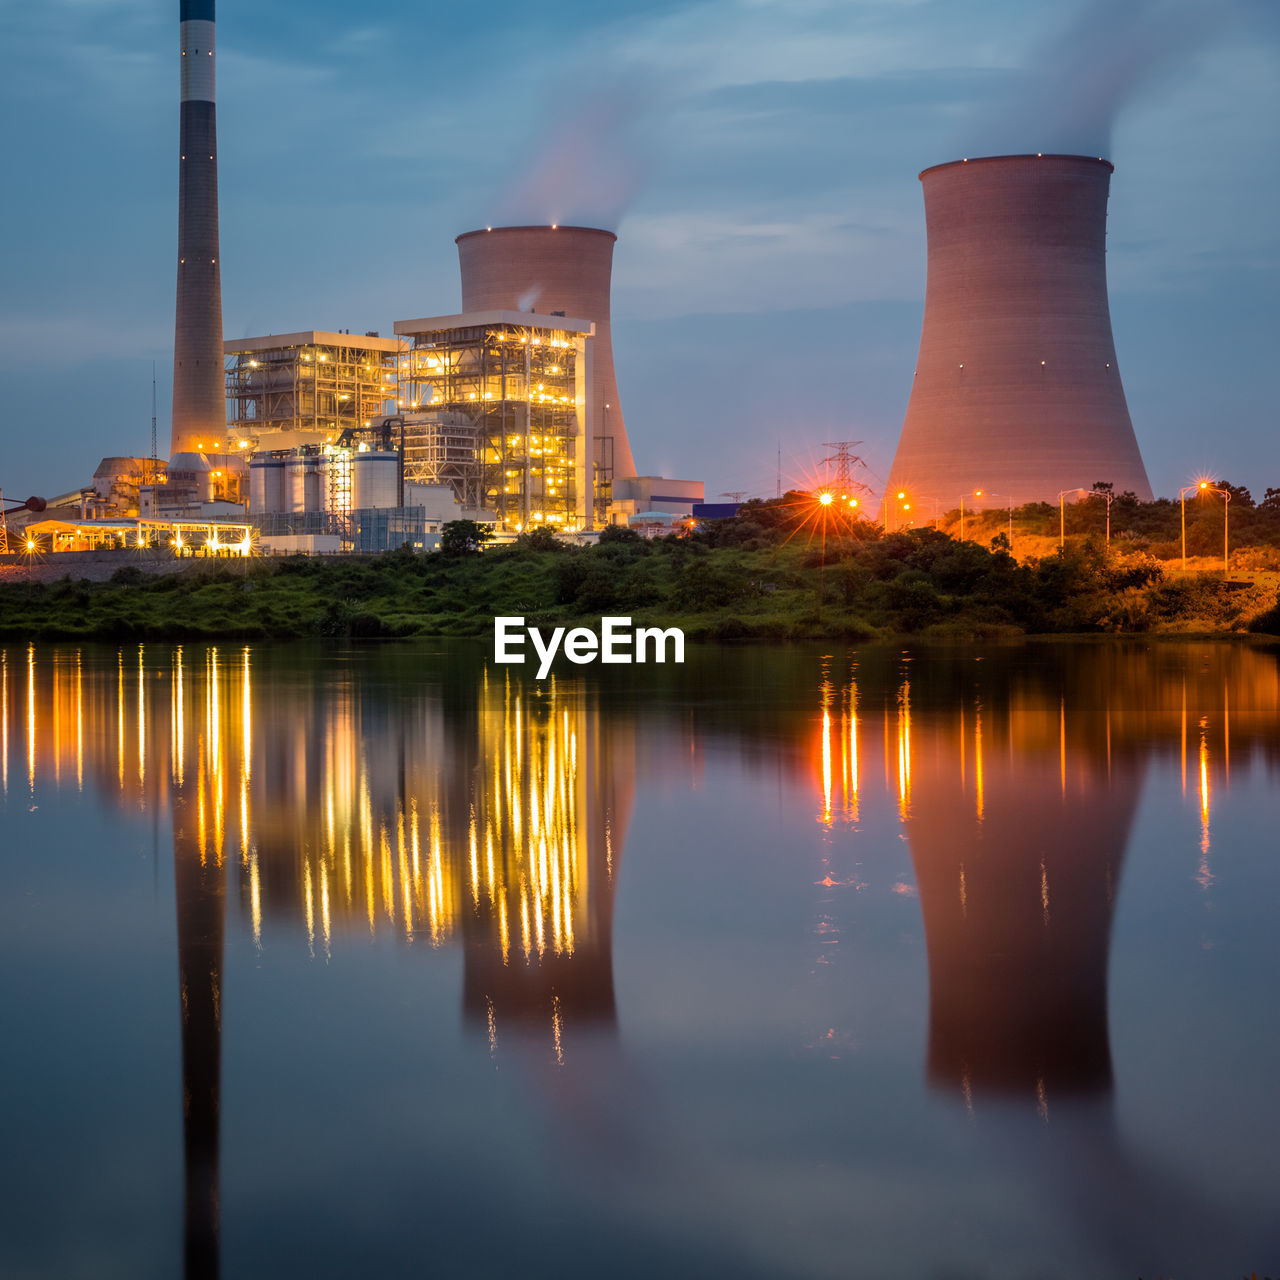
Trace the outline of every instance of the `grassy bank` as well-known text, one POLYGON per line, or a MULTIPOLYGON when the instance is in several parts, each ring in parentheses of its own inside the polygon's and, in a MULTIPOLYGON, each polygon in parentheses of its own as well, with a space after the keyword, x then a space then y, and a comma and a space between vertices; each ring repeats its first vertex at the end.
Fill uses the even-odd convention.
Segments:
POLYGON ((1004 552, 927 529, 886 535, 864 523, 818 530, 745 517, 720 523, 692 538, 646 542, 621 535, 585 549, 525 543, 471 554, 413 555, 403 552, 363 558, 291 558, 190 564, 181 573, 152 578, 126 568, 108 582, 10 583, 0 587, 0 638, 8 640, 471 636, 491 634, 495 614, 523 615, 529 625, 554 626, 625 613, 640 623, 682 627, 691 638, 989 638, 1022 634, 1280 632, 1280 614, 1274 574, 1234 582, 1212 574, 1174 576, 1150 557, 1113 555, 1092 537, 1028 564, 1004 552))

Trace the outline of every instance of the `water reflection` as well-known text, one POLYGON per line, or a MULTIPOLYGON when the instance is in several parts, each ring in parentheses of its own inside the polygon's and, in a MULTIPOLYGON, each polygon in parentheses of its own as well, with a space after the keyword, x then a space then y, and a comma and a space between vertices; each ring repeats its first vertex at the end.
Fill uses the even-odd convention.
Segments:
MULTIPOLYGON (((1115 1134, 1107 985, 1111 935, 1134 816, 1151 763, 1177 755, 1184 799, 1199 828, 1186 870, 1207 896, 1215 889, 1211 812, 1243 761, 1263 752, 1276 763, 1280 692, 1274 655, 1240 647, 1076 651, 1071 658, 886 652, 771 654, 768 685, 754 678, 759 655, 717 656, 658 674, 642 700, 602 681, 524 681, 466 654, 424 671, 402 655, 298 667, 281 651, 231 647, 134 645, 110 652, 29 647, 0 652, 0 776, 5 794, 92 788, 126 811, 164 816, 172 825, 180 999, 188 1275, 219 1274, 221 1037, 229 904, 260 949, 273 939, 305 947, 317 965, 340 962, 362 935, 408 947, 462 951, 461 1018, 494 1056, 513 1044, 538 1080, 573 1069, 577 1044, 613 1045, 613 1057, 585 1055, 586 1072, 619 1069, 613 954, 614 905, 637 786, 660 777, 697 783, 709 750, 737 752, 748 771, 775 766, 786 792, 811 796, 822 844, 822 960, 840 943, 839 906, 852 895, 918 895, 928 963, 927 1082, 978 1115, 989 1099, 1019 1107, 1041 1125, 1071 1107, 1073 1154, 1059 1157, 1065 1198, 1086 1184, 1116 1186, 1097 1167, 1134 1171, 1115 1134), (907 841, 914 877, 888 873, 864 833, 880 821, 907 841)), ((566 1118, 593 1105, 560 1091, 566 1118)), ((1154 1195, 1164 1212, 1184 1194, 1168 1187, 1154 1195)), ((585 1121, 623 1141, 602 1115, 585 1121)), ((1079 1211, 1096 1222, 1097 1202, 1079 1211)))
POLYGON ((1222 648, 1197 653, 1193 661, 1122 662, 1103 649, 1065 670, 1049 665, 1009 672, 978 661, 934 665, 930 674, 945 679, 921 708, 920 665, 906 655, 874 672, 854 661, 841 690, 826 673, 820 695, 819 773, 823 823, 858 824, 857 739, 882 743, 885 797, 896 805, 910 853, 922 913, 928 965, 929 1007, 925 1074, 930 1087, 960 1099, 1028 1180, 1044 1185, 1080 1233, 1120 1269, 1137 1257, 1158 1258, 1171 1270, 1194 1258, 1217 1263, 1203 1241, 1232 1238, 1231 1217, 1204 1189, 1170 1174, 1151 1154, 1131 1149, 1116 1123, 1108 1005, 1108 951, 1124 859, 1149 762, 1177 744, 1186 797, 1188 771, 1196 781, 1189 802, 1198 806, 1200 834, 1195 882, 1210 890, 1210 812, 1214 790, 1229 788, 1231 752, 1266 755, 1274 766, 1280 694, 1274 655, 1222 648), (865 689, 879 686, 881 706, 875 715, 866 707, 865 689), (833 814, 834 756, 842 758, 833 814))

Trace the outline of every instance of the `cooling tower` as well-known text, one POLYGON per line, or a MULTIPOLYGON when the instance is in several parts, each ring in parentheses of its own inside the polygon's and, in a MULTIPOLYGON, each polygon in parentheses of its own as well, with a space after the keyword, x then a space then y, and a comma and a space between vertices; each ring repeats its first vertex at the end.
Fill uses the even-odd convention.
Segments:
POLYGON ((618 398, 610 334, 610 292, 614 234, 600 229, 559 226, 520 226, 470 232, 458 237, 463 312, 500 309, 546 313, 559 311, 569 317, 590 321, 595 324, 593 388, 596 414, 591 428, 593 439, 613 438, 613 475, 623 477, 637 475, 618 398))
POLYGON ((934 500, 943 511, 979 490, 1004 502, 1057 501, 1059 492, 1101 481, 1150 501, 1151 492, 1126 405, 1111 331, 1105 269, 1106 210, 1112 164, 1102 159, 1061 155, 972 158, 921 172, 926 211, 928 259, 925 311, 917 368, 888 490, 934 500))
POLYGON ((171 439, 171 454, 221 452, 225 438, 226 418, 220 283, 215 96, 214 0, 180 0, 180 160, 177 285, 171 439))

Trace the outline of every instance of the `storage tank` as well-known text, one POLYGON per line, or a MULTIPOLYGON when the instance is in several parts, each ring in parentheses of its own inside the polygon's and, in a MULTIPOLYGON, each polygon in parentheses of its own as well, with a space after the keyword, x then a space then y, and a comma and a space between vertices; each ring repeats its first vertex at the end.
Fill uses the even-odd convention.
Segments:
POLYGON ((212 469, 207 459, 199 453, 180 452, 172 455, 167 466, 167 482, 162 496, 168 500, 161 505, 167 505, 171 502, 176 503, 180 497, 190 502, 203 503, 213 500, 213 484, 212 469))
POLYGON ((351 459, 351 510, 399 507, 400 479, 399 456, 396 451, 370 451, 355 453, 351 459))
POLYGON ((595 414, 591 427, 592 439, 613 438, 613 475, 629 477, 637 474, 619 401, 611 344, 610 299, 613 249, 617 238, 612 232, 593 228, 558 226, 516 226, 473 231, 458 236, 463 312, 491 310, 535 311, 542 316, 558 311, 570 317, 595 323, 592 385, 595 414))
POLYGON ((307 454, 286 459, 286 489, 288 500, 287 510, 294 512, 317 511, 325 509, 328 460, 320 455, 307 454))
POLYGON ((283 458, 267 456, 254 457, 250 464, 250 512, 254 514, 278 513, 290 509, 286 498, 286 464, 283 458))
POLYGON ((1151 491, 1126 405, 1109 318, 1105 259, 1106 211, 1112 165, 1102 158, 1061 155, 1017 155, 961 160, 921 172, 927 224, 928 260, 924 322, 913 386, 887 490, 935 500, 944 511, 978 490, 1006 502, 1057 501, 1059 491, 1106 482, 1150 501, 1151 491))

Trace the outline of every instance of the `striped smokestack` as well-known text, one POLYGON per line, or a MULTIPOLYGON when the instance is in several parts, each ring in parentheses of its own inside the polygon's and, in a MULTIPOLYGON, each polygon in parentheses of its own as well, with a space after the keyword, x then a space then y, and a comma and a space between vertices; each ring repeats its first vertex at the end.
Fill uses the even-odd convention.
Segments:
POLYGON ((222 451, 226 419, 223 362, 218 220, 215 76, 214 0, 180 0, 180 160, 177 287, 171 441, 171 453, 222 451))

